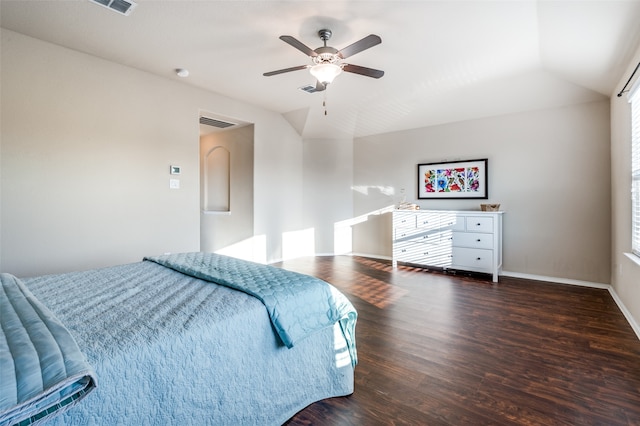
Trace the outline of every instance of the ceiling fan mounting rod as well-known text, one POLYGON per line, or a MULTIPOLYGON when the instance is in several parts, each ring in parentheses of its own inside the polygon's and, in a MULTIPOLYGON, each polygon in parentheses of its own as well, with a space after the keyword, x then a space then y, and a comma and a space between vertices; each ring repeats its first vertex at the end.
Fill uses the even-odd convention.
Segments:
POLYGON ((318 35, 323 42, 324 42, 324 45, 326 48, 327 42, 331 37, 332 35, 332 31, 328 29, 322 29, 318 31, 318 35))

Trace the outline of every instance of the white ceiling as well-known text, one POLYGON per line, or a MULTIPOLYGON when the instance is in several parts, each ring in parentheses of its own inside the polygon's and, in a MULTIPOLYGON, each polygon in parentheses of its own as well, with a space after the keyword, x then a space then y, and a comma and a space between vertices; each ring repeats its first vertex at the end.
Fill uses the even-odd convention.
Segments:
POLYGON ((347 138, 603 99, 621 88, 615 87, 640 41, 640 0, 452 1, 291 1, 141 0, 129 17, 121 15, 86 0, 0 0, 1 27, 195 86, 282 113, 305 138, 347 138), (349 58, 347 62, 386 71, 380 80, 343 72, 325 92, 309 94, 297 89, 314 81, 306 69, 264 78, 264 72, 311 63, 307 56, 277 38, 289 34, 313 49, 323 45, 316 32, 325 27, 334 33, 329 45, 340 49, 372 33, 380 36, 383 43, 349 58), (173 71, 180 67, 190 70, 190 77, 181 80, 173 71), (322 103, 326 100, 327 116, 322 103))

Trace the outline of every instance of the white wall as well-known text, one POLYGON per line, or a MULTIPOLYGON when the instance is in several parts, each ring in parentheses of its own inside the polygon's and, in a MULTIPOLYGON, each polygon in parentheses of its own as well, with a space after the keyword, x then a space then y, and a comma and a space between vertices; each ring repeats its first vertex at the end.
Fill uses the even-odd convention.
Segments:
MULTIPOLYGON (((640 320, 640 265, 632 261, 625 253, 631 253, 631 201, 630 197, 631 185, 630 175, 631 171, 631 111, 626 94, 618 98, 617 93, 621 90, 636 66, 640 61, 640 45, 611 96, 611 137, 612 199, 612 269, 611 282, 617 294, 626 308, 639 324, 640 320)), ((637 72, 634 81, 640 78, 637 72)))
POLYGON ((311 139, 304 142, 304 194, 305 228, 310 229, 313 234, 315 243, 314 252, 318 254, 342 254, 351 252, 351 220, 353 216, 353 199, 352 195, 353 173, 353 141, 349 139, 311 139))
POLYGON ((303 212, 306 208, 303 204, 303 146, 301 138, 289 124, 284 125, 284 118, 278 114, 277 119, 267 120, 261 123, 260 134, 256 124, 256 137, 254 171, 254 231, 258 242, 264 241, 264 250, 260 249, 255 257, 256 261, 270 262, 290 257, 290 253, 302 252, 306 249, 308 241, 288 238, 289 234, 299 234, 303 228, 303 212), (263 251, 264 259, 259 258, 263 251))
MULTIPOLYGON (((478 210, 481 202, 500 203, 504 212, 504 270, 516 273, 601 283, 610 283, 610 141, 609 102, 605 101, 469 121, 362 138, 355 140, 354 191, 355 215, 365 215, 399 202, 399 189, 406 189, 407 201, 419 204, 422 209, 465 209, 478 210), (489 200, 417 200, 417 163, 488 158, 489 200)), ((391 256, 389 219, 383 220, 374 215, 354 231, 354 251, 362 252, 368 245, 371 255, 391 256), (366 237, 366 245, 360 242, 366 237)))
POLYGON ((302 141, 282 116, 209 92, 191 87, 174 79, 162 78, 2 29, 1 98, 1 270, 22 276, 78 270, 141 260, 143 256, 162 253, 199 250, 199 111, 206 110, 254 124, 255 221, 256 259, 268 261, 281 258, 283 232, 300 229, 302 218, 302 141), (182 166, 181 190, 169 190, 169 164, 182 166))

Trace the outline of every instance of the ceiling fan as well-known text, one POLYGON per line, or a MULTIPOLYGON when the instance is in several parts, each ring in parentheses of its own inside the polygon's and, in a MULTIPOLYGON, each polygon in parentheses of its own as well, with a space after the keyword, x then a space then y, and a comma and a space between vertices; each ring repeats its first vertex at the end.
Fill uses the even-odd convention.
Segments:
POLYGON ((379 36, 372 34, 340 50, 327 46, 327 41, 331 38, 332 34, 331 30, 323 29, 317 33, 324 45, 315 49, 310 48, 292 36, 284 35, 278 37, 282 40, 310 57, 313 63, 309 65, 302 65, 264 73, 263 76, 270 76, 305 69, 309 69, 311 74, 317 79, 316 87, 316 91, 322 91, 343 71, 378 79, 384 75, 384 71, 341 62, 342 60, 362 51, 382 43, 379 36))

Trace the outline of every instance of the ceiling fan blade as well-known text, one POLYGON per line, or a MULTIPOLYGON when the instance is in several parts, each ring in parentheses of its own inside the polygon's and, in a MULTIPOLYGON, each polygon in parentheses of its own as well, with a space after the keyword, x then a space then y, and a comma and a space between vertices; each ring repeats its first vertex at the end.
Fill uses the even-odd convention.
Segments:
POLYGON ((343 59, 344 59, 355 54, 372 47, 381 43, 381 38, 376 35, 372 34, 340 50, 337 54, 343 59))
POLYGON ((287 35, 283 35, 279 37, 279 38, 293 47, 299 50, 308 56, 313 57, 317 56, 317 53, 312 49, 307 46, 295 38, 291 36, 287 35))
POLYGON ((357 74, 374 78, 379 78, 384 75, 384 71, 374 69, 350 64, 345 64, 343 67, 343 71, 357 74))
POLYGON ((274 71, 263 73, 263 76, 271 76, 284 73, 300 70, 305 69, 309 67, 309 65, 300 65, 302 66, 298 66, 274 71))

